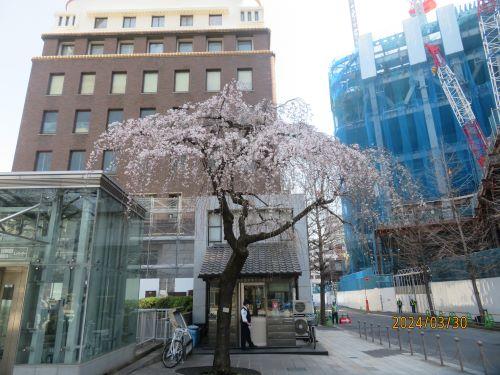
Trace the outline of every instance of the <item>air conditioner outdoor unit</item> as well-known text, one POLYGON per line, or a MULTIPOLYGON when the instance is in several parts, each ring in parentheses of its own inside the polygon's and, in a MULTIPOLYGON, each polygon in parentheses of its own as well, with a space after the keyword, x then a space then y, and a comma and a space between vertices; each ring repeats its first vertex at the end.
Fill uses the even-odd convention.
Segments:
POLYGON ((293 303, 293 312, 294 316, 303 316, 311 314, 314 314, 313 304, 309 301, 299 300, 295 300, 293 303))
POLYGON ((307 319, 304 317, 296 317, 295 320, 295 333, 297 338, 307 338, 309 334, 309 328, 307 319))

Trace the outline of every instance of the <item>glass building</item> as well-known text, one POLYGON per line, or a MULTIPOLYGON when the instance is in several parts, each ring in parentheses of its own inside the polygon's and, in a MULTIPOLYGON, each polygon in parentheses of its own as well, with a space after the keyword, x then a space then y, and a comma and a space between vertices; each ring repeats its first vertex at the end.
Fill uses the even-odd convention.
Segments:
POLYGON ((135 346, 139 289, 139 258, 142 242, 142 225, 144 210, 140 205, 130 204, 125 193, 113 182, 101 173, 62 172, 36 173, 22 173, 0 174, 0 373, 34 373, 42 367, 54 369, 62 365, 70 373, 102 373, 121 362, 131 359, 135 346))

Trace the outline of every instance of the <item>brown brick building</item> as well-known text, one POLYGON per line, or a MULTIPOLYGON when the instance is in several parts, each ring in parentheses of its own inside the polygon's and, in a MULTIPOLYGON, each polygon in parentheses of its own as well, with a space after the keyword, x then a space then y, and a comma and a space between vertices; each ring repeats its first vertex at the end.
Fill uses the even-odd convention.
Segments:
MULTIPOLYGON (((72 0, 66 11, 56 15, 56 29, 41 36, 44 41, 43 55, 34 58, 12 171, 55 171, 84 169, 88 157, 98 136, 105 131, 109 123, 165 111, 183 104, 206 99, 232 80, 239 80, 247 90, 245 97, 251 104, 265 98, 274 99, 274 55, 270 48, 270 30, 263 26, 263 10, 258 1, 219 0, 213 9, 197 7, 194 1, 171 1, 167 6, 159 0, 119 2, 121 10, 109 10, 118 1, 72 0)), ((121 179, 120 171, 115 172, 110 164, 114 156, 109 152, 101 164, 103 169, 121 179)), ((183 188, 173 186, 172 190, 178 192, 183 188)))

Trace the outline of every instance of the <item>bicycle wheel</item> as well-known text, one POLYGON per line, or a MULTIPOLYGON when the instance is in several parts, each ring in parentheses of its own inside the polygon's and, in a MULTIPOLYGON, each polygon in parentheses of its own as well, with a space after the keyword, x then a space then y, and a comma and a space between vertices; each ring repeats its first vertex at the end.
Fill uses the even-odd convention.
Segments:
POLYGON ((183 353, 182 342, 175 340, 170 347, 166 346, 163 352, 162 357, 162 362, 166 368, 172 368, 176 366, 180 361, 182 359, 183 353))

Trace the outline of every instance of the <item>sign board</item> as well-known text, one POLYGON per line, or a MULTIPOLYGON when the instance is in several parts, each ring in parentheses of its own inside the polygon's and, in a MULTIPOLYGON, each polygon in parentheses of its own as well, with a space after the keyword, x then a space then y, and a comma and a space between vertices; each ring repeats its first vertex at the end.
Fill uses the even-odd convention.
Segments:
POLYGON ((0 261, 3 260, 24 260, 28 259, 29 253, 29 248, 27 247, 7 247, 5 248, 0 248, 0 261))

